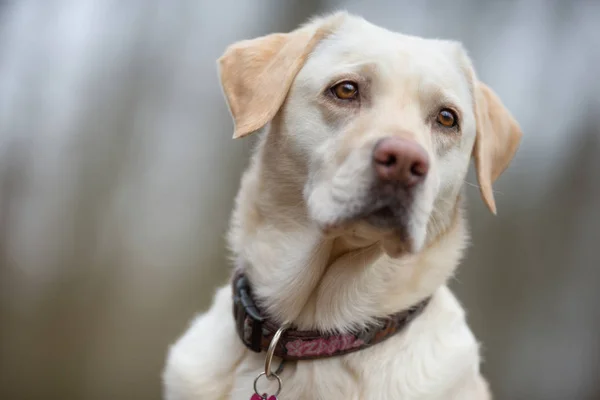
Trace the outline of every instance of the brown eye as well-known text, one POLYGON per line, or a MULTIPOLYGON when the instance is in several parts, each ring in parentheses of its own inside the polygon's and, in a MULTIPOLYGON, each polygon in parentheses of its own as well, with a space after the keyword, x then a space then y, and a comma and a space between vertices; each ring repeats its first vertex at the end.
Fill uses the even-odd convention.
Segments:
POLYGON ((358 96, 358 87, 356 83, 349 81, 344 81, 335 85, 331 88, 331 92, 338 98, 342 100, 355 100, 358 96))
POLYGON ((450 128, 455 127, 457 124, 457 117, 455 113, 451 110, 447 109, 442 109, 438 114, 436 120, 439 124, 445 127, 450 128))

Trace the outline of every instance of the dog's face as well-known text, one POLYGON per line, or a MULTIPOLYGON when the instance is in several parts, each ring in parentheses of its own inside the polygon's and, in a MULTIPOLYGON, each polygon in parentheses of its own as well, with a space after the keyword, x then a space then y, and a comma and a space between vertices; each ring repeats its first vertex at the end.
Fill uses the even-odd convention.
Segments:
POLYGON ((472 154, 475 156, 482 193, 491 210, 496 212, 490 186, 512 158, 520 137, 519 127, 492 92, 475 78, 470 63, 461 46, 453 42, 425 39, 397 34, 375 26, 361 19, 338 14, 285 35, 272 35, 234 45, 221 60, 221 74, 226 95, 236 122, 236 136, 242 136, 260 128, 277 116, 279 141, 287 146, 281 157, 291 154, 295 160, 303 160, 303 168, 287 172, 304 182, 303 195, 309 217, 326 232, 333 234, 352 229, 356 235, 382 241, 387 252, 392 255, 419 250, 440 220, 453 212, 472 154))
POLYGON ((471 84, 466 67, 461 65, 460 48, 453 43, 403 36, 360 21, 342 25, 337 31, 319 43, 297 76, 288 95, 283 116, 287 139, 308 160, 308 174, 304 193, 310 216, 326 230, 353 228, 364 234, 389 238, 389 244, 396 244, 407 250, 418 250, 424 242, 433 207, 443 208, 454 204, 466 173, 476 133, 471 84), (356 30, 356 23, 363 25, 356 30))

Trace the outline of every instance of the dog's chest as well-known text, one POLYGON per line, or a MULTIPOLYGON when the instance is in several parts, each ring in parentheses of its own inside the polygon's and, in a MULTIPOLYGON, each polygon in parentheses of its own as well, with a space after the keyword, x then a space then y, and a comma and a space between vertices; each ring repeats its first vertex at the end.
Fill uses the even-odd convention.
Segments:
MULTIPOLYGON (((277 396, 279 400, 375 400, 400 399, 405 400, 470 399, 487 397, 453 395, 459 386, 479 378, 479 360, 477 343, 466 324, 462 310, 452 294, 444 287, 436 292, 426 310, 403 332, 377 345, 345 356, 287 364, 282 374, 282 392, 277 396)), ((265 354, 253 353, 245 349, 238 337, 230 314, 232 306, 230 286, 218 290, 212 309, 195 320, 186 333, 170 350, 167 367, 164 373, 166 398, 170 400, 183 399, 249 400, 254 393, 253 384, 258 374, 263 371, 265 354)), ((258 391, 274 394, 278 387, 265 387, 263 378, 259 383, 258 391)))

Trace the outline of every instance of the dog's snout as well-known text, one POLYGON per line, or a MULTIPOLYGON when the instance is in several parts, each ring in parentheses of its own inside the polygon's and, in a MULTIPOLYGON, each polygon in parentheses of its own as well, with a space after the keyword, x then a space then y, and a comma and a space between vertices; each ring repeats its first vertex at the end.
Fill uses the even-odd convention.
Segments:
POLYGON ((427 153, 418 143, 402 138, 385 138, 378 141, 375 146, 373 152, 373 166, 379 179, 385 181, 397 183, 407 187, 413 186, 423 181, 428 173, 429 167, 429 159, 427 153))

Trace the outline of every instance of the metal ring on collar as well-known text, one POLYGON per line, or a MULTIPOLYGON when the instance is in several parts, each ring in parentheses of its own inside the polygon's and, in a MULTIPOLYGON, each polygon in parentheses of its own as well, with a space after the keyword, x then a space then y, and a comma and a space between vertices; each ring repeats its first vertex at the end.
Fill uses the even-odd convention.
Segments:
POLYGON ((274 376, 280 381, 280 378, 276 374, 271 371, 271 365, 274 353, 278 342, 283 332, 289 328, 290 324, 286 323, 281 326, 276 332, 273 337, 269 345, 266 356, 265 361, 265 366, 264 373, 267 378, 270 379, 274 376))
MULTIPOLYGON (((272 377, 275 377, 277 381, 278 385, 278 389, 277 390, 273 396, 277 397, 281 391, 282 386, 282 382, 280 377, 276 374, 272 372, 271 378, 267 378, 272 380, 272 377)), ((253 385, 255 393, 259 396, 263 396, 259 392, 257 388, 257 383, 261 376, 266 376, 266 372, 261 372, 254 381, 254 385, 253 385)))

